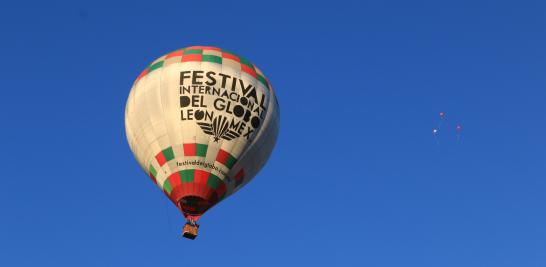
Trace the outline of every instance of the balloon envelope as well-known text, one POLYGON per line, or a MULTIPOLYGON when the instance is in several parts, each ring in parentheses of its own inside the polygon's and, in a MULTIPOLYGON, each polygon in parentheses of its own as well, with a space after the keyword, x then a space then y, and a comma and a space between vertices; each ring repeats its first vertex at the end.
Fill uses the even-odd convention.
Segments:
POLYGON ((259 69, 247 60, 235 54, 218 48, 205 46, 195 46, 174 51, 155 60, 142 72, 133 85, 126 106, 125 119, 126 133, 129 145, 139 164, 157 185, 182 212, 187 219, 198 220, 202 214, 223 199, 232 194, 251 180, 265 164, 274 147, 278 133, 280 119, 278 103, 270 83, 259 69))

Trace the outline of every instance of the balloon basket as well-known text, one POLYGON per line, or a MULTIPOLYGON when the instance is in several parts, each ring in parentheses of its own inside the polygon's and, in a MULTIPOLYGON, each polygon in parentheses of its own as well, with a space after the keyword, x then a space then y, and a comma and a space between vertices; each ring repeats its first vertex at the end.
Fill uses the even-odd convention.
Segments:
POLYGON ((193 240, 197 237, 199 225, 196 224, 186 223, 183 228, 183 231, 182 236, 189 239, 193 240))

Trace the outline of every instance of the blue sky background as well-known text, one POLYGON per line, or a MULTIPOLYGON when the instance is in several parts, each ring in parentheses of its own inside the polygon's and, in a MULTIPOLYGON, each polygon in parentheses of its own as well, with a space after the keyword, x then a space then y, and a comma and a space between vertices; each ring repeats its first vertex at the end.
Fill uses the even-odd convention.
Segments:
POLYGON ((417 266, 421 267, 546 266, 546 3, 542 1, 401 1, 390 0, 317 2, 203 1, 8 1, 0 8, 0 82, 0 98, 2 183, 0 187, 0 266, 263 266, 417 266), (201 234, 195 242, 179 239, 182 217, 139 168, 126 143, 123 121, 125 102, 133 81, 148 63, 170 50, 192 45, 212 45, 235 51, 258 65, 274 84, 281 107, 281 130, 277 146, 267 166, 251 184, 207 213, 201 221, 201 234), (447 114, 436 145, 431 132, 436 125, 440 110, 447 114), (460 143, 456 141, 455 123, 464 125, 460 143))

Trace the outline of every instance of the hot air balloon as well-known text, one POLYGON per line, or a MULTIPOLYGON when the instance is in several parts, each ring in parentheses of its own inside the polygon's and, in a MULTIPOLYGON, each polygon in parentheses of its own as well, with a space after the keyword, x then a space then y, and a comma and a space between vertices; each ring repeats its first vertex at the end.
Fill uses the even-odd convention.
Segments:
POLYGON ((125 124, 128 143, 140 166, 181 212, 187 221, 183 229, 183 236, 192 239, 196 238, 198 227, 197 222, 205 212, 247 184, 265 164, 275 145, 279 129, 280 119, 278 102, 269 81, 257 67, 246 59, 223 49, 207 46, 193 46, 171 52, 153 61, 138 77, 132 87, 127 101, 125 113, 125 124))
POLYGON ((461 124, 457 124, 456 127, 457 138, 457 142, 459 142, 461 137, 462 127, 462 125, 461 124))

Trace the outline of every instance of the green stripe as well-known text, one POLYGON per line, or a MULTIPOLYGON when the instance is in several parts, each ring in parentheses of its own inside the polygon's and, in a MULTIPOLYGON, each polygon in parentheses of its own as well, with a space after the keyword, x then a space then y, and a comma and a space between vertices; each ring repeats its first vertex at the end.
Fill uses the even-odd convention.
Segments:
POLYGON ((151 164, 149 167, 149 172, 152 176, 156 177, 157 173, 157 172, 153 166, 151 164))
POLYGON ((163 185, 163 189, 169 194, 171 193, 172 189, 172 187, 169 181, 170 180, 165 180, 164 184, 163 185))
MULTIPOLYGON (((167 55, 177 51, 183 50, 183 55, 198 54, 202 55, 201 62, 211 62, 215 63, 222 64, 222 58, 214 55, 203 55, 203 49, 189 49, 181 48, 183 49, 174 50, 167 54, 167 55)), ((248 60, 230 51, 221 49, 221 51, 230 54, 239 58, 240 59, 240 63, 245 65, 256 71, 254 65, 248 60)), ((162 60, 150 65, 147 69, 149 70, 142 76, 145 76, 157 69, 158 69, 164 66, 165 62, 166 61, 162 60)), ((258 75, 259 81, 265 85, 269 89, 269 85, 263 76, 258 75)))
POLYGON ((257 79, 264 85, 269 89, 269 86, 267 80, 262 75, 258 74, 257 75, 257 79))
POLYGON ((194 170, 192 169, 188 170, 183 170, 179 172, 181 177, 181 181, 184 183, 190 183, 194 181, 194 170))
POLYGON ((222 64, 222 58, 218 56, 212 55, 203 55, 202 57, 202 61, 205 62, 211 62, 215 63, 222 64))
POLYGON ((167 162, 173 159, 174 159, 174 153, 172 147, 169 147, 163 150, 163 154, 165 157, 167 162))
POLYGON ((208 146, 209 145, 203 144, 196 144, 196 156, 206 157, 208 146))
POLYGON ((211 173, 208 178, 207 183, 208 186, 215 190, 217 189, 220 184, 222 182, 220 178, 211 173))
POLYGON ((228 168, 231 169, 235 163, 237 158, 233 157, 230 153, 224 165, 228 168))
POLYGON ((160 61, 150 66, 149 69, 148 73, 149 73, 153 71, 162 67, 164 63, 164 61, 160 61))
POLYGON ((254 70, 254 68, 253 64, 249 61, 243 58, 240 58, 241 65, 242 64, 244 64, 248 66, 254 70))
POLYGON ((183 55, 194 54, 202 54, 203 50, 201 49, 188 49, 190 50, 185 50, 183 53, 183 55))

